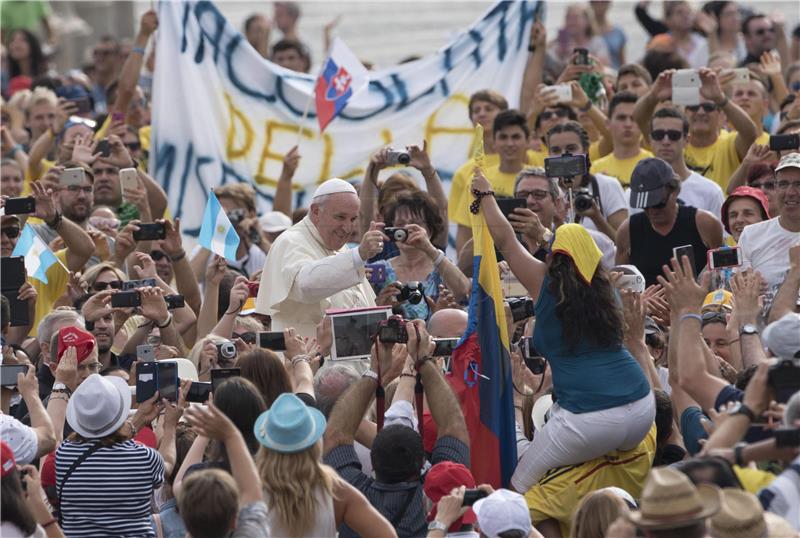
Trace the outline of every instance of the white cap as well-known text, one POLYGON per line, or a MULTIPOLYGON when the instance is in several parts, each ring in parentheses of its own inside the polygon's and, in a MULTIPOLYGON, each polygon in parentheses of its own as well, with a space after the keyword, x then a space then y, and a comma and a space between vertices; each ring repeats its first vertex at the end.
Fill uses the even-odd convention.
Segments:
POLYGON ((553 404, 552 394, 545 394, 537 399, 532 410, 532 419, 535 430, 539 431, 542 429, 549 418, 549 412, 553 404))
POLYGON ((781 318, 771 323, 764 329, 762 337, 763 342, 776 357, 784 359, 800 358, 800 315, 795 313, 789 313, 781 318))
POLYGON ((518 530, 523 532, 526 537, 530 533, 532 528, 529 510, 524 497, 518 493, 505 489, 498 489, 488 496, 475 502, 472 508, 477 517, 477 523, 483 536, 494 538, 500 534, 512 530, 518 530))
POLYGON ((775 167, 775 172, 779 171, 786 168, 800 168, 800 153, 793 152, 783 156, 780 160, 776 168, 775 167))
POLYGON ((278 211, 273 211, 265 213, 259 220, 262 231, 269 233, 274 233, 283 231, 292 226, 292 222, 291 218, 282 212, 278 211))
POLYGON ((313 199, 323 196, 339 193, 348 193, 357 194, 357 192, 351 184, 339 178, 334 178, 327 180, 318 186, 312 198, 313 199))

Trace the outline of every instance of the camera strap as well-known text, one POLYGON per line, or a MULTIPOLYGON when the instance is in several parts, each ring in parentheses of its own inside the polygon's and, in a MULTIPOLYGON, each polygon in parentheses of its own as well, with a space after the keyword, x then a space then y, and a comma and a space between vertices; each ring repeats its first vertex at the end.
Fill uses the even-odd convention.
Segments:
MULTIPOLYGON (((423 404, 424 388, 422 384, 421 371, 421 363, 417 369, 416 374, 415 390, 414 388, 415 396, 415 400, 418 422, 418 432, 422 438, 424 430, 423 415, 423 404)), ((415 334, 416 332, 417 350, 417 357, 419 356, 420 342, 420 338, 418 326, 414 323, 415 334)))
POLYGON ((380 358, 380 342, 376 334, 374 338, 375 351, 377 362, 377 384, 375 392, 376 406, 376 417, 377 431, 382 430, 384 424, 385 406, 385 391, 382 384, 380 358))

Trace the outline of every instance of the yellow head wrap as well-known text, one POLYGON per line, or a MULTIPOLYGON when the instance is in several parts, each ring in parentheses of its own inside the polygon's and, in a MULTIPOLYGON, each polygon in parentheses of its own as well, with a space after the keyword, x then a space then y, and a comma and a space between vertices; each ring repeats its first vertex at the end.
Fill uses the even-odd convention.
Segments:
POLYGON ((552 246, 552 253, 561 253, 570 257, 575 264, 580 275, 587 285, 590 285, 599 263, 602 257, 602 253, 587 230, 579 224, 571 223, 560 226, 555 233, 555 239, 552 246))

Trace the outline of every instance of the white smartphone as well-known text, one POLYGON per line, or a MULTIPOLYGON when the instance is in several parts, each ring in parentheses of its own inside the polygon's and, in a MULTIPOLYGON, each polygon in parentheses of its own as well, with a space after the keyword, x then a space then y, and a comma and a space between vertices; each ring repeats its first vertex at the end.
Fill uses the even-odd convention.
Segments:
POLYGON ((147 344, 137 345, 136 352, 137 360, 143 362, 151 362, 155 361, 154 346, 147 344))
POLYGON ((85 169, 78 167, 73 168, 68 168, 63 171, 60 176, 59 181, 60 185, 66 186, 77 185, 81 185, 85 178, 85 169))
POLYGON ((693 69, 680 69, 675 72, 672 77, 672 102, 677 105, 691 106, 700 104, 700 91, 701 83, 698 70, 693 69))
POLYGON ((558 85, 551 86, 547 89, 556 95, 558 103, 570 103, 572 100, 572 90, 570 84, 562 84, 558 85))
POLYGON ((119 176, 122 189, 123 193, 138 189, 139 184, 138 175, 136 168, 126 168, 119 171, 119 176))
POLYGON ((750 78, 750 70, 747 68, 736 68, 732 70, 735 76, 733 81, 736 83, 744 82, 748 82, 750 78))
POLYGON ((742 265, 742 248, 738 247, 724 247, 708 251, 708 265, 710 270, 733 267, 738 267, 742 265))

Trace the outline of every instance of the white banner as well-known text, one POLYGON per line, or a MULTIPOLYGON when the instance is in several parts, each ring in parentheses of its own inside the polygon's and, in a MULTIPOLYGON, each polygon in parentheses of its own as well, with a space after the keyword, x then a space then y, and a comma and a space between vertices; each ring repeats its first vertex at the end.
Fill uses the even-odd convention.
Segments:
MULTIPOLYGON (((252 48, 241 33, 226 20, 211 1, 159 2, 159 25, 153 95, 153 137, 149 169, 168 194, 172 215, 181 218, 183 231, 193 237, 199 233, 209 188, 236 181, 251 183, 257 189, 260 211, 269 210, 284 154, 295 145, 304 108, 314 89, 315 76, 289 71, 267 61, 252 48)), ((294 179, 296 207, 307 201, 306 190, 331 177, 361 180, 371 154, 387 144, 398 148, 428 140, 429 152, 447 189, 452 173, 467 160, 472 131, 467 108, 469 96, 477 90, 490 88, 501 92, 513 107, 518 105, 531 25, 537 1, 499 2, 489 9, 483 17, 434 54, 406 64, 371 72, 369 87, 354 98, 320 136, 313 108, 302 128, 300 150, 302 158, 294 179)))

